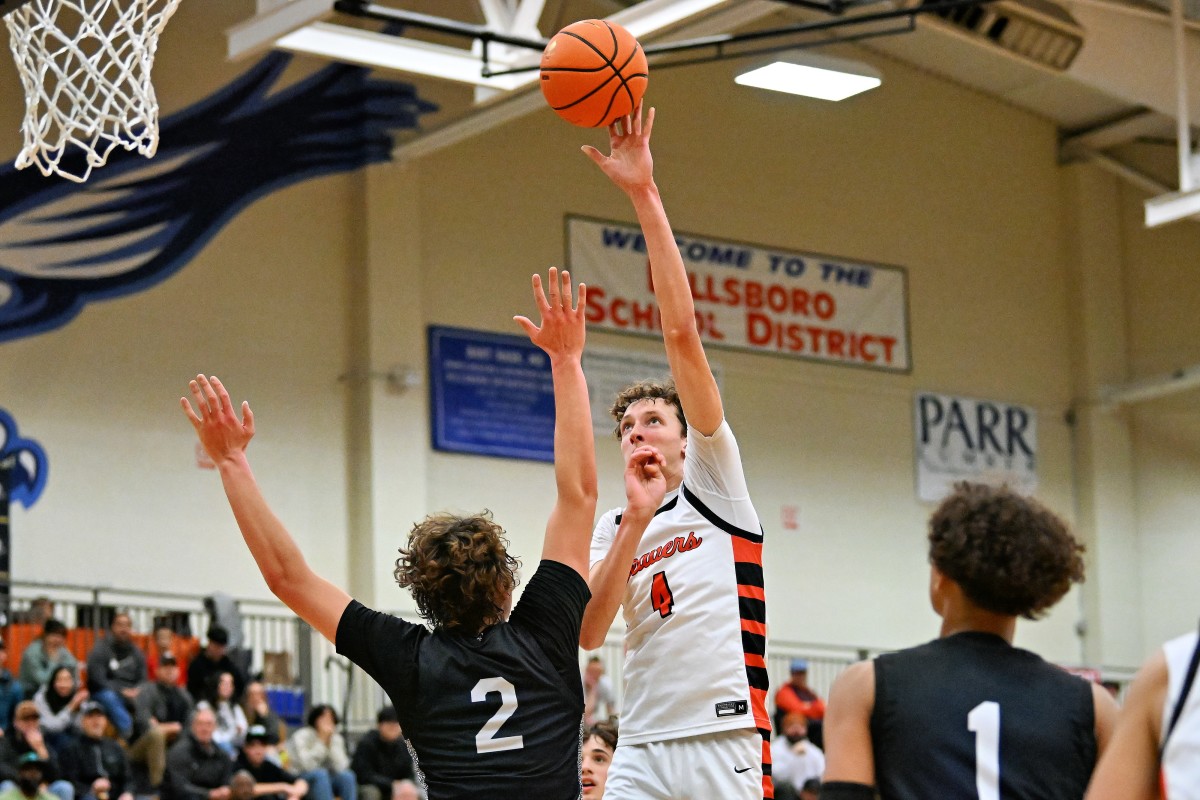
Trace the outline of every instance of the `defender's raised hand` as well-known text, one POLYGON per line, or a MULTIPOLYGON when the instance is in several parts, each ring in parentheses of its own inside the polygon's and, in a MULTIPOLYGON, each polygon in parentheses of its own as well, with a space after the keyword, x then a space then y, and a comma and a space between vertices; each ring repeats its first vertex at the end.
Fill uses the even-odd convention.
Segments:
POLYGON ((626 116, 609 127, 610 141, 610 155, 606 156, 590 145, 582 146, 583 152, 600 167, 605 174, 620 188, 628 193, 637 189, 653 184, 653 160, 649 146, 655 111, 651 107, 643 123, 641 102, 632 116, 626 116))
POLYGON ((238 418, 232 407, 228 392, 215 376, 209 378, 201 374, 188 384, 196 407, 184 397, 180 398, 181 407, 195 429, 203 447, 210 458, 217 465, 231 456, 243 452, 254 434, 254 418, 247 401, 242 402, 242 421, 238 418))
POLYGON ((570 273, 566 271, 559 272, 554 266, 548 272, 549 298, 543 289, 541 276, 537 274, 532 276, 533 295, 541 316, 540 328, 525 316, 515 316, 514 320, 525 330, 531 341, 548 354, 552 362, 566 358, 580 359, 585 341, 585 322, 586 284, 579 284, 577 301, 573 303, 570 273))

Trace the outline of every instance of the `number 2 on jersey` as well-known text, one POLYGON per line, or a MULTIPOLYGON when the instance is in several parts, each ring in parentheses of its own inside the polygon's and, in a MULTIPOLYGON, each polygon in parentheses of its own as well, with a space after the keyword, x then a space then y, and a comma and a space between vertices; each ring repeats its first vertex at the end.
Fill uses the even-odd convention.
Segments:
POLYGON ((999 747, 1000 719, 1000 705, 993 701, 984 701, 969 712, 967 719, 968 729, 976 734, 975 740, 976 762, 976 783, 979 800, 1000 800, 999 786, 1000 782, 999 747))
POLYGON ((523 749, 523 736, 496 737, 496 733, 516 711, 518 706, 515 687, 512 683, 501 677, 480 679, 471 692, 472 703, 484 702, 490 693, 500 693, 501 705, 497 711, 483 726, 475 737, 477 752, 481 754, 523 749))
POLYGON ((651 600, 653 608, 659 612, 662 618, 670 616, 673 612, 674 600, 672 592, 666 578, 665 570, 653 574, 651 589, 651 600))

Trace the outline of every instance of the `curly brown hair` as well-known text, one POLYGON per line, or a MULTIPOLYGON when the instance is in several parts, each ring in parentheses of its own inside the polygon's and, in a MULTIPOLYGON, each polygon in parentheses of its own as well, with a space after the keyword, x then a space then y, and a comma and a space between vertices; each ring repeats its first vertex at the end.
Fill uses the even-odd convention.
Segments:
POLYGON ((1000 488, 962 481, 934 513, 929 522, 930 561, 939 571, 960 585, 968 599, 980 607, 994 613, 1037 619, 1065 595, 1073 583, 1084 581, 1083 546, 1074 538, 1064 520, 1031 498, 1023 496, 1005 486, 1000 488))
POLYGON ((507 552, 508 543, 503 528, 494 522, 490 511, 484 510, 481 514, 463 517, 445 513, 431 515, 412 527, 406 548, 400 548, 394 575, 399 586, 410 590, 416 602, 420 616, 438 628, 462 630, 472 634, 503 619, 508 601, 519 580, 516 572, 520 562, 507 552))
POLYGON ((621 424, 624 414, 631 405, 642 400, 662 399, 668 404, 674 407, 677 417, 681 424, 683 435, 687 435, 687 423, 677 391, 673 381, 642 380, 628 386, 619 393, 609 412, 616 421, 614 432, 617 439, 621 440, 621 424))

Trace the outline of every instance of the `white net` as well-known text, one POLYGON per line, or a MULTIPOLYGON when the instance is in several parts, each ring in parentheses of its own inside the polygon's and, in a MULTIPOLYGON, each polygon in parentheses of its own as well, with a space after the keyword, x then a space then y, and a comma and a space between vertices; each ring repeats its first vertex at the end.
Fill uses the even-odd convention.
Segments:
POLYGON ((15 162, 19 169, 35 163, 44 175, 57 174, 77 182, 85 182, 94 167, 102 166, 116 146, 153 156, 158 144, 158 104, 150 78, 159 36, 181 0, 33 0, 5 17, 12 49, 26 95, 26 108, 22 127, 24 145, 15 162))

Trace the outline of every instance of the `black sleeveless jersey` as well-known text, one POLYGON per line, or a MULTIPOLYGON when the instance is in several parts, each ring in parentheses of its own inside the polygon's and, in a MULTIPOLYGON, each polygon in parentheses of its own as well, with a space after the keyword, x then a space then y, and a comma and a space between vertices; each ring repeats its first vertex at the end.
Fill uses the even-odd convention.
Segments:
POLYGON ((875 659, 875 703, 870 723, 877 785, 882 800, 1034 800, 1079 800, 1083 796, 1097 759, 1093 696, 1089 683, 990 633, 965 632, 875 659))
POLYGON ((507 621, 470 636, 434 631, 370 609, 353 600, 344 612, 337 629, 337 648, 378 682, 397 709, 398 717, 431 800, 486 797, 492 800, 572 800, 580 795, 581 727, 584 703, 577 653, 582 616, 590 595, 585 579, 562 563, 543 560, 507 621))

